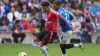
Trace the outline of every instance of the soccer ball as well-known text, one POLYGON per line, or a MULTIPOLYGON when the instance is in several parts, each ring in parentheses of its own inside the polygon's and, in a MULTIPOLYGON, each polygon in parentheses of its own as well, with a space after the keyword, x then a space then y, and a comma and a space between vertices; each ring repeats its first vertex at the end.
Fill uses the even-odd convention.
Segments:
POLYGON ((24 52, 20 52, 19 55, 20 56, 26 56, 28 55, 24 52))

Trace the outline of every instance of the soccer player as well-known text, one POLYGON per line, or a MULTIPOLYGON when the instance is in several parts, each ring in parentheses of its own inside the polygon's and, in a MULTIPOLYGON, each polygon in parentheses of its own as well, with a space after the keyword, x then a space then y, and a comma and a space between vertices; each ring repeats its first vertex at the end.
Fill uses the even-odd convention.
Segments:
MULTIPOLYGON (((56 11, 51 8, 50 7, 50 3, 48 1, 44 1, 42 4, 42 8, 43 10, 46 14, 46 24, 45 22, 46 26, 45 24, 45 29, 43 30, 34 37, 33 40, 36 44, 37 41, 38 46, 41 50, 45 56, 49 56, 48 55, 46 47, 47 43, 50 42, 54 33, 58 31, 57 30, 58 24, 57 26, 59 17, 61 19, 67 24, 67 22, 63 16, 61 15, 56 11)), ((71 27, 70 29, 72 29, 71 27)))
MULTIPOLYGON (((70 41, 72 34, 72 30, 70 30, 69 26, 67 25, 69 25, 73 28, 72 24, 71 19, 72 21, 74 17, 73 16, 73 15, 66 10, 66 6, 67 2, 66 1, 62 3, 62 7, 60 2, 55 2, 54 5, 54 9, 58 11, 59 13, 65 17, 66 21, 68 21, 68 24, 67 24, 61 19, 59 19, 60 25, 62 29, 62 35, 60 39, 60 47, 62 51, 62 56, 66 56, 66 49, 69 49, 75 47, 80 47, 78 48, 82 49, 82 52, 83 50, 84 52, 82 43, 76 44, 71 44, 70 41)), ((75 29, 73 29, 73 30, 74 30, 75 29)))

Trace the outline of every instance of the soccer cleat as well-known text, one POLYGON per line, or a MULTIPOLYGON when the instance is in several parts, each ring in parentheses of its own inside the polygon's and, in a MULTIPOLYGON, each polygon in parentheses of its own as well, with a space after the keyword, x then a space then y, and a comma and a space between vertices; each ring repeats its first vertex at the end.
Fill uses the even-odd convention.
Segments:
POLYGON ((82 43, 79 43, 79 47, 84 53, 84 48, 82 43))

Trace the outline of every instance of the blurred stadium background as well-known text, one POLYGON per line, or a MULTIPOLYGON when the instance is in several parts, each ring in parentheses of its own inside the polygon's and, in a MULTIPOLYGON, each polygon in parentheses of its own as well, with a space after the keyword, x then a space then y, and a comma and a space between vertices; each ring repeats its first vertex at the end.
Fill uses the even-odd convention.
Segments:
MULTIPOLYGON (((24 51, 29 55, 27 56, 43 56, 43 55, 39 53, 39 49, 37 47, 31 46, 32 42, 33 35, 41 31, 45 26, 44 27, 45 19, 45 13, 42 12, 41 7, 41 3, 46 0, 0 0, 0 56, 18 56, 18 53, 24 51), (17 35, 18 39, 22 39, 22 41, 16 41, 16 37, 17 35), (20 32, 19 30, 20 27, 20 32)), ((75 30, 74 31, 72 38, 73 39, 72 42, 78 42, 79 39, 82 43, 84 43, 86 50, 84 53, 79 50, 77 48, 73 49, 66 51, 68 52, 68 56, 97 56, 99 55, 100 47, 99 42, 100 44, 100 0, 66 0, 68 3, 66 9, 72 13, 73 13, 74 17, 75 17, 73 21, 72 22, 75 30), (77 49, 77 52, 76 50, 77 49)), ((49 44, 48 46, 50 50, 49 49, 50 56, 61 56, 61 53, 58 42, 59 42, 57 38, 55 39, 53 39, 52 42, 54 44, 49 44)), ((66 1, 64 0, 47 0, 51 2, 51 6, 53 9, 53 4, 55 1, 59 1, 61 2, 66 1)), ((60 27, 58 30, 58 35, 60 35, 60 27)))

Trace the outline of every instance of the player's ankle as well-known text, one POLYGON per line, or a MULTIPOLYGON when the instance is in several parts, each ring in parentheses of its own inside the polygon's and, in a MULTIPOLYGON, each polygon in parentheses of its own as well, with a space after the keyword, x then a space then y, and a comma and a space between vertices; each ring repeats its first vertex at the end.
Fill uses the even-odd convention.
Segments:
POLYGON ((62 56, 66 56, 66 54, 62 54, 62 56))

